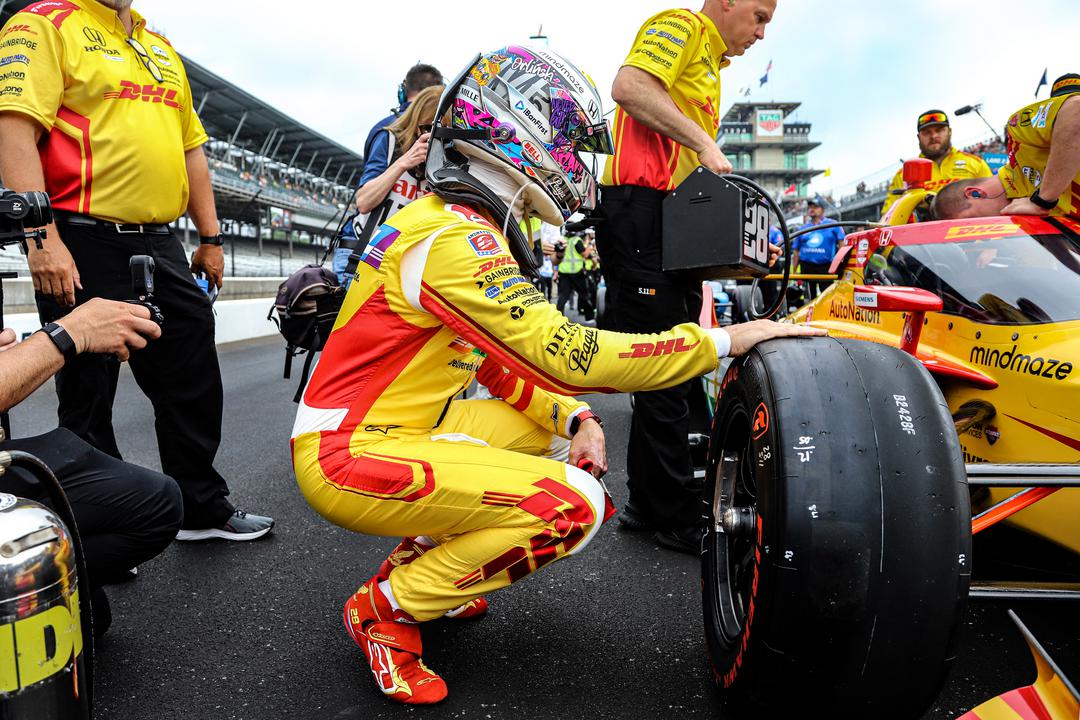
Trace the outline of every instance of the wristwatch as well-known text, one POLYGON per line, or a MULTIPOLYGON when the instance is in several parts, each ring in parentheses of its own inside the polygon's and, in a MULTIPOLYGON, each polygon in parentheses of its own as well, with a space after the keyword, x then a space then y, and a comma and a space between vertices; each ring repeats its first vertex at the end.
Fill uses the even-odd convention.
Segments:
POLYGON ((1058 204, 1058 199, 1050 200, 1043 199, 1039 194, 1039 190, 1037 188, 1030 197, 1031 202, 1041 209, 1049 211, 1055 209, 1058 204))
POLYGON ((207 245, 222 246, 224 242, 224 238, 222 234, 219 233, 212 236, 199 236, 200 244, 207 245))
POLYGON ((571 419, 569 430, 571 437, 577 434, 580 427, 581 423, 588 419, 593 419, 603 428, 603 423, 600 417, 588 409, 587 409, 582 412, 571 419))
POLYGON ((55 322, 51 322, 44 325, 38 332, 43 332, 49 337, 63 355, 65 359, 65 362, 75 357, 78 353, 75 343, 66 330, 55 322))

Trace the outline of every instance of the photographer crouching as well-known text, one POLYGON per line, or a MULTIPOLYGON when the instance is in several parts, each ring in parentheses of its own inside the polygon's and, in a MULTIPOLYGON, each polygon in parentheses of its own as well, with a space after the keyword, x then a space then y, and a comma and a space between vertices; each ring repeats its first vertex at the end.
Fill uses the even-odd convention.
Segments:
MULTIPOLYGON (((63 427, 40 436, 0 441, 0 451, 18 450, 32 454, 49 466, 65 491, 81 534, 91 589, 95 637, 104 634, 111 622, 111 613, 102 585, 124 578, 136 566, 158 555, 168 546, 180 528, 183 517, 182 498, 177 484, 165 475, 118 460, 95 449, 63 427)), ((56 373, 72 358, 85 353, 97 353, 127 360, 131 351, 146 347, 148 341, 160 336, 160 327, 150 319, 150 311, 142 305, 92 298, 54 323, 50 323, 20 343, 11 328, 0 332, 0 412, 9 411, 56 373)), ((0 479, 0 491, 49 504, 43 488, 21 468, 10 468, 0 479)))

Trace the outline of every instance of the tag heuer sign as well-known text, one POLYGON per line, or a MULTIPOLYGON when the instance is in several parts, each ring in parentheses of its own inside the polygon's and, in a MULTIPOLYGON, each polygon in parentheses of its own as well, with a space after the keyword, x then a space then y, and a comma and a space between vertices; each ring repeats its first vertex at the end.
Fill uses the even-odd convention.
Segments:
POLYGON ((783 137, 783 111, 776 109, 759 109, 757 112, 757 135, 760 137, 783 137))

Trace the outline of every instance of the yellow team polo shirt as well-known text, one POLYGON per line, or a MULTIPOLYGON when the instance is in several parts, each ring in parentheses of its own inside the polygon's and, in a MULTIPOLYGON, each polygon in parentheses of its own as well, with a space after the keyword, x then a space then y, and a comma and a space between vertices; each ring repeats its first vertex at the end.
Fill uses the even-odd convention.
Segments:
POLYGON ((33 4, 13 16, 0 32, 0 111, 16 111, 36 119, 47 131, 39 146, 48 192, 55 208, 91 215, 114 223, 166 223, 177 219, 187 207, 189 189, 184 152, 203 144, 208 138, 192 107, 191 90, 180 57, 165 38, 147 29, 143 18, 132 10, 133 36, 149 55, 145 62, 126 40, 127 35, 116 13, 92 0, 48 0, 33 4), (152 61, 161 72, 162 82, 156 80, 144 63, 152 61))
MULTIPOLYGON (((993 174, 986 162, 979 156, 961 151, 955 148, 951 148, 950 152, 938 162, 932 162, 932 178, 924 187, 931 192, 936 191, 953 181, 959 179, 986 177, 991 177, 993 174)), ((901 196, 904 188, 903 175, 903 167, 894 176, 889 187, 889 191, 881 211, 883 215, 901 196), (893 194, 898 190, 902 192, 893 194)), ((919 157, 926 158, 921 152, 919 157)))
MULTIPOLYGON (((664 11, 648 19, 641 28, 623 65, 642 69, 660 80, 679 109, 711 137, 716 138, 720 122, 719 109, 721 86, 719 71, 730 63, 723 55, 727 48, 713 22, 705 15, 688 10, 676 9, 664 11)), ((699 165, 697 153, 636 121, 621 107, 617 106, 614 130, 615 153, 607 159, 603 180, 604 185, 639 185, 665 191, 673 189, 699 165)))
MULTIPOLYGON (((1066 100, 1080 93, 1080 85, 1076 91, 1033 103, 1022 108, 1011 116, 1006 126, 1008 163, 997 171, 1008 198, 1029 197, 1041 183, 1050 152, 1053 128, 1058 112, 1066 100)), ((1064 215, 1080 216, 1080 172, 1058 198, 1058 206, 1049 213, 1053 216, 1064 215)))

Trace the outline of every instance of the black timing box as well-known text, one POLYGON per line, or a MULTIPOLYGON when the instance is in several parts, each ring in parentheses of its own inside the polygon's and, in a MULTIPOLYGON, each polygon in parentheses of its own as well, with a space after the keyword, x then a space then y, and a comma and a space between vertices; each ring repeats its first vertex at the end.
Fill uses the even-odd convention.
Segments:
POLYGON ((756 194, 731 181, 700 166, 663 200, 662 265, 664 271, 677 271, 700 280, 740 277, 761 277, 769 274, 769 205, 756 194))

